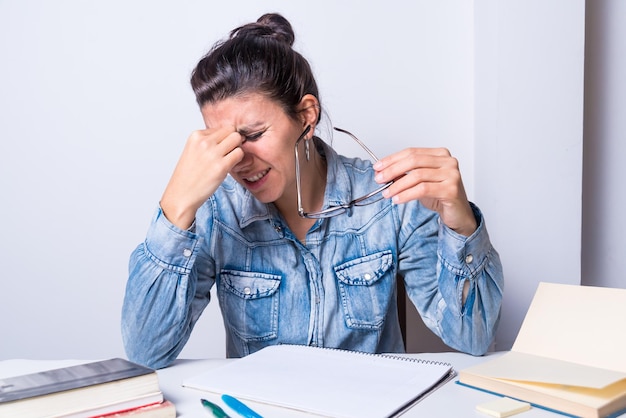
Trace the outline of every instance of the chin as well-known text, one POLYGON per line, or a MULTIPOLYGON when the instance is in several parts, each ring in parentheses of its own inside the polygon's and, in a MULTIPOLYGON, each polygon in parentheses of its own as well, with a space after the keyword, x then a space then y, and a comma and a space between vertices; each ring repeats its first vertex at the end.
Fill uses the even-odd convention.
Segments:
POLYGON ((260 202, 265 204, 272 203, 279 199, 280 196, 278 194, 275 190, 254 191, 249 188, 247 188, 250 193, 260 202))
POLYGON ((280 189, 278 187, 274 187, 268 186, 269 182, 264 182, 264 184, 249 183, 242 179, 237 179, 237 182, 247 190, 259 201, 264 204, 273 203, 278 200, 281 196, 280 189))

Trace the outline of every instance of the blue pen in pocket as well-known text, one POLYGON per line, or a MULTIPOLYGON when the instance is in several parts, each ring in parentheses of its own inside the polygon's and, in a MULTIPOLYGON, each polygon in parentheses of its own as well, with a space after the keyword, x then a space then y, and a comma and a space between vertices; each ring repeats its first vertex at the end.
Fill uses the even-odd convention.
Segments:
POLYGON ((236 398, 226 394, 220 396, 226 405, 227 405, 240 415, 245 418, 264 418, 242 402, 237 399, 236 398))

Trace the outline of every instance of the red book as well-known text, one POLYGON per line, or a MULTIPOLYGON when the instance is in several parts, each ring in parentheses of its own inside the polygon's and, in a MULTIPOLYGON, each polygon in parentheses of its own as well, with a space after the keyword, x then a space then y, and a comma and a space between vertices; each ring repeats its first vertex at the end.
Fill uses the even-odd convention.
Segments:
POLYGON ((128 417, 137 418, 176 418, 176 413, 175 406, 171 401, 166 400, 162 402, 144 406, 127 410, 104 415, 100 415, 92 418, 124 418, 128 417))

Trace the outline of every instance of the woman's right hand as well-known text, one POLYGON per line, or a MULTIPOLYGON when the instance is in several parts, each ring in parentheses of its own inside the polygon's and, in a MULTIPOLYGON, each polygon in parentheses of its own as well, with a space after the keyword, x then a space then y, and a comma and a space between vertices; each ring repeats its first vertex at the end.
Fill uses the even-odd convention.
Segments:
POLYGON ((195 218, 197 209, 211 196, 223 181, 231 169, 244 158, 244 153, 240 146, 245 140, 233 127, 223 127, 215 129, 206 129, 193 132, 187 140, 185 147, 162 197, 160 204, 164 214, 171 223, 182 229, 186 229, 191 226, 195 218))

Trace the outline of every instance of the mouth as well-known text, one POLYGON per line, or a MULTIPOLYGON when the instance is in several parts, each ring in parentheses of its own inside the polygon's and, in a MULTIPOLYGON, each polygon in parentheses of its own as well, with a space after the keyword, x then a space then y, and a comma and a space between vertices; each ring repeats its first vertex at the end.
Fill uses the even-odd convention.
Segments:
POLYGON ((255 183, 257 182, 267 175, 267 174, 270 170, 269 168, 265 170, 254 175, 250 177, 242 178, 248 183, 255 183))

